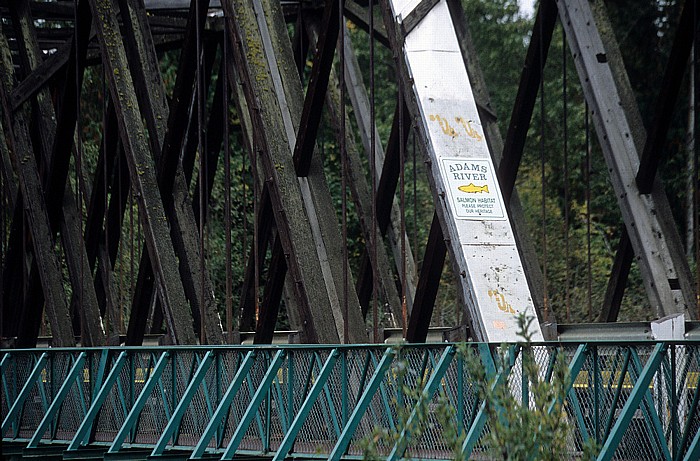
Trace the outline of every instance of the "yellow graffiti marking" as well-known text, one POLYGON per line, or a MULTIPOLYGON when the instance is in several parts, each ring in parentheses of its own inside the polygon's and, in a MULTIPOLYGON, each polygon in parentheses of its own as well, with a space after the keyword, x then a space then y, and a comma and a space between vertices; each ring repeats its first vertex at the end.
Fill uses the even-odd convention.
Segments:
POLYGON ((455 117, 455 121, 463 126, 467 135, 477 140, 480 141, 484 138, 471 126, 471 120, 465 121, 463 117, 455 117))
POLYGON ((432 114, 428 116, 431 121, 437 121, 439 124, 444 134, 448 135, 454 138, 459 135, 452 126, 448 123, 447 119, 444 118, 439 115, 432 114))
POLYGON ((488 290, 488 294, 490 298, 495 298, 497 305, 498 309, 504 312, 508 313, 515 314, 516 312, 510 304, 506 302, 504 295, 495 290, 488 290))
POLYGON ((481 186, 477 186, 472 183, 469 183, 471 184, 460 186, 458 187, 458 191, 459 190, 466 193, 489 193, 488 184, 481 186))

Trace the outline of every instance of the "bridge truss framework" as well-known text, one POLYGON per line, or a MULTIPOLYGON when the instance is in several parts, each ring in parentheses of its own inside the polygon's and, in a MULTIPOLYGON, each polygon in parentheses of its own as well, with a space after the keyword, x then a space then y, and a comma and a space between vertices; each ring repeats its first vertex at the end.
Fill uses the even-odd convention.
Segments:
POLYGON ((201 243, 211 182, 196 188, 200 197, 190 197, 193 163, 205 145, 214 169, 230 127, 222 122, 221 100, 232 100, 240 120, 240 139, 256 169, 256 247, 251 253, 239 307, 241 329, 256 330, 255 342, 270 342, 282 297, 301 342, 364 343, 368 338, 365 321, 373 291, 380 291, 396 324, 410 341, 425 340, 445 256, 449 254, 472 338, 490 339, 480 318, 490 309, 511 315, 498 304, 491 306, 474 279, 475 264, 466 259, 438 170, 429 118, 411 69, 409 38, 431 24, 431 17, 448 8, 473 92, 473 100, 485 138, 512 224, 503 232, 512 234, 528 285, 530 302, 542 324, 557 321, 548 305, 542 276, 513 185, 541 78, 541 71, 557 17, 564 27, 626 226, 600 318, 614 322, 631 260, 636 257, 656 318, 679 313, 696 318, 697 291, 656 170, 669 119, 696 33, 695 2, 686 1, 657 103, 654 129, 646 135, 601 1, 565 0, 541 2, 506 140, 501 140, 458 1, 378 2, 384 25, 355 1, 322 4, 245 0, 221 3, 222 19, 208 18, 210 1, 186 3, 181 15, 150 15, 142 0, 57 2, 45 4, 24 0, 2 4, 10 19, 2 22, 3 195, 12 222, 3 255, 2 334, 20 346, 35 346, 44 308, 56 346, 72 346, 77 335, 83 345, 103 345, 116 340, 103 326, 114 322, 114 265, 128 189, 136 196, 145 240, 125 343, 142 344, 149 318, 164 323, 168 340, 175 344, 227 343, 217 309, 201 243), (387 233, 393 255, 378 244, 368 245, 362 269, 353 282, 343 246, 333 244, 340 230, 318 154, 317 139, 321 109, 325 104, 340 134, 345 174, 368 243, 387 233), (401 90, 392 132, 384 154, 370 123, 368 99, 343 22, 344 16, 371 32, 377 43, 389 46, 396 60, 401 90), (414 259, 393 203, 406 139, 411 128, 416 132, 430 168, 436 210, 420 274, 413 265, 414 259), (98 165, 93 172, 81 171, 80 191, 67 186, 69 158, 80 158, 80 140, 73 142, 80 107, 75 103, 87 64, 102 62, 110 95, 98 165), (348 130, 344 99, 351 100, 367 153, 377 151, 370 185, 348 130), (288 37, 287 19, 297 17, 298 46, 315 48, 311 79, 304 93, 298 74, 297 55, 288 37), (168 101, 156 53, 168 47, 182 48, 172 97, 168 101), (77 23, 69 33, 37 29, 32 14, 77 23), (254 294, 268 247, 272 257, 260 302, 254 294), (71 295, 64 289, 56 243, 58 235, 70 279, 71 295), (197 103, 208 84, 216 89, 209 115, 197 103), (224 49, 217 81, 205 81, 215 62, 216 45, 224 49), (331 66, 336 52, 346 62, 339 80, 331 66), (56 51, 46 58, 42 50, 49 46, 56 51), (333 47, 340 35, 343 47, 333 47), (402 280, 398 291, 394 273, 402 280))

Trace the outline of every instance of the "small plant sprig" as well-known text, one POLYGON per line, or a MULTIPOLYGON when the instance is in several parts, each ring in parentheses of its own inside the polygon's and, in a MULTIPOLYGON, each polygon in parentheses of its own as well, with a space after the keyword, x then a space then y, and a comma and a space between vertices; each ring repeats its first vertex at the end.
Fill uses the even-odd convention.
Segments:
MULTIPOLYGON (((557 461, 574 457, 584 460, 594 459, 597 448, 594 442, 587 442, 577 457, 569 446, 571 435, 566 409, 567 393, 572 384, 565 354, 560 350, 549 349, 548 354, 554 354, 550 376, 543 376, 534 353, 530 328, 534 319, 521 314, 518 318, 518 334, 523 340, 516 345, 502 344, 495 359, 496 370, 491 376, 473 347, 465 343, 457 345, 457 354, 464 363, 477 396, 484 403, 489 429, 482 434, 480 445, 485 448, 488 459, 501 459, 505 461, 557 461), (522 389, 516 392, 511 389, 508 377, 519 355, 522 366, 522 389)), ((442 442, 452 453, 451 459, 462 461, 466 458, 461 450, 467 433, 457 422, 456 410, 443 388, 435 399, 426 399, 424 395, 425 381, 411 369, 406 358, 395 361, 391 370, 397 381, 397 422, 395 429, 375 427, 372 434, 360 441, 364 459, 373 460, 384 459, 380 454, 381 447, 393 447, 403 434, 409 434, 409 446, 418 442, 431 425, 436 423, 440 426, 442 442)))

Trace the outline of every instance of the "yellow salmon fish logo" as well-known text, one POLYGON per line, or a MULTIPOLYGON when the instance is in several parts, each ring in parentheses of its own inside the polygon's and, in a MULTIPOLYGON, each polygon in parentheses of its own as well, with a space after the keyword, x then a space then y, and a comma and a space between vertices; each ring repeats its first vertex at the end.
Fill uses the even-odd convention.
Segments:
POLYGON ((469 183, 471 184, 460 186, 458 188, 459 190, 466 193, 489 193, 488 184, 486 184, 482 186, 477 186, 472 183, 469 183))

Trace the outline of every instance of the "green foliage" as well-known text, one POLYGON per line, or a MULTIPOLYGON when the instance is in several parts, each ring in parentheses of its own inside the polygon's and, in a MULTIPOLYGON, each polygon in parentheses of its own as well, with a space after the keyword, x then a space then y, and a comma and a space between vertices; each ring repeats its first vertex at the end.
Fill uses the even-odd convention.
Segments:
MULTIPOLYGON (((571 378, 564 353, 553 348, 547 352, 554 355, 550 377, 545 375, 536 360, 529 331, 533 319, 521 314, 518 318, 519 335, 524 339, 521 344, 502 344, 495 360, 496 372, 488 373, 473 345, 463 343, 458 345, 458 358, 464 362, 469 378, 479 402, 483 402, 488 422, 478 444, 485 448, 489 459, 501 459, 505 461, 557 461, 571 457, 572 434, 567 415, 566 405, 567 393, 571 386, 571 378), (517 390, 511 387, 515 373, 510 373, 513 367, 522 370, 522 378, 517 390)), ((364 459, 379 460, 382 447, 393 447, 401 437, 406 437, 410 443, 419 441, 428 428, 438 426, 441 430, 441 440, 452 454, 451 459, 463 460, 462 447, 467 433, 456 422, 456 409, 443 389, 436 398, 428 398, 423 377, 408 379, 416 371, 409 369, 409 361, 398 359, 393 365, 391 372, 398 382, 398 396, 395 401, 398 416, 395 429, 376 427, 370 437, 363 438, 360 443, 364 459)), ((592 441, 583 445, 580 460, 594 460, 598 447, 592 441)))
MULTIPOLYGON (((535 357, 531 342, 530 326, 534 318, 526 318, 522 313, 518 318, 519 334, 525 341, 519 345, 502 345, 496 363, 496 374, 488 377, 480 360, 466 360, 467 367, 477 386, 479 397, 484 401, 488 419, 489 430, 481 439, 494 459, 517 461, 536 460, 553 461, 568 458, 570 453, 567 444, 571 435, 571 430, 568 424, 565 402, 571 379, 566 358, 561 351, 548 351, 555 355, 551 378, 544 377, 535 357), (514 392, 510 387, 508 379, 499 379, 500 375, 508 375, 518 354, 521 361, 523 391, 514 392)), ((582 459, 594 459, 595 445, 586 445, 582 459)))

